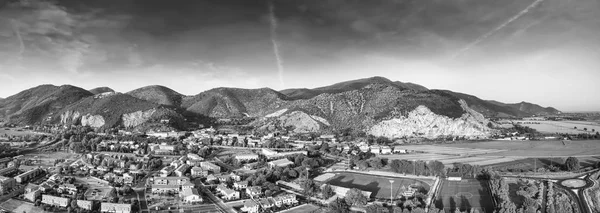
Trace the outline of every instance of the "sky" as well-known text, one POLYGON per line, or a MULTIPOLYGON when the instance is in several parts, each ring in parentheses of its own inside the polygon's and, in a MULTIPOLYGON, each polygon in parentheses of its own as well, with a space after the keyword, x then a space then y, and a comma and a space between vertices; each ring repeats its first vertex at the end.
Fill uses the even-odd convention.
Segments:
POLYGON ((186 95, 193 95, 214 87, 269 88, 279 90, 286 88, 312 88, 365 77, 382 76, 394 81, 413 82, 431 89, 445 89, 474 95, 484 99, 512 103, 526 101, 567 111, 600 111, 600 59, 600 2, 596 0, 344 0, 126 0, 0 0, 0 97, 6 97, 41 84, 69 84, 88 89, 106 86, 123 93, 146 85, 164 85, 186 95))

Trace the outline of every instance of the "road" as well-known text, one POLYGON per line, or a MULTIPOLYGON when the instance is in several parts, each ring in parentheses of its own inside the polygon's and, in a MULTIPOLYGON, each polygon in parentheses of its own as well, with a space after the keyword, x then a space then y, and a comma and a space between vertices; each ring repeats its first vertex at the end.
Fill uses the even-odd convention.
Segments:
POLYGON ((213 193, 209 190, 201 183, 200 184, 200 189, 203 193, 207 195, 210 200, 223 212, 230 213, 238 213, 233 208, 228 206, 220 199, 215 197, 213 193))
POLYGON ((139 211, 140 213, 149 212, 148 208, 148 204, 147 202, 145 193, 146 189, 144 188, 135 188, 134 191, 136 193, 138 201, 139 201, 139 211))

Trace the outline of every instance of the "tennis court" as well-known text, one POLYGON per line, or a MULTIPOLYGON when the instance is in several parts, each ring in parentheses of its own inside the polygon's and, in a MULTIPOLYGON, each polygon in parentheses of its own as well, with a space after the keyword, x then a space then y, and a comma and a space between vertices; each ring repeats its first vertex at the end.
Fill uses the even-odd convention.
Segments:
POLYGON ((482 213, 492 213, 494 207, 492 198, 489 192, 488 183, 485 181, 481 181, 473 179, 464 179, 461 181, 453 181, 443 180, 441 187, 436 195, 435 202, 436 209, 444 209, 446 213, 451 213, 457 208, 463 211, 469 210, 474 208, 479 210, 482 213))

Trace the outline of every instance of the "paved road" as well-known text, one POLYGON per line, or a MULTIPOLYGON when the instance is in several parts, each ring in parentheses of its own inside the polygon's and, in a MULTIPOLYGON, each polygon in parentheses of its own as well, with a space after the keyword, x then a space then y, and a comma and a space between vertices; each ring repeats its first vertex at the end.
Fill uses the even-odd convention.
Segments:
POLYGON ((222 212, 233 213, 237 213, 233 208, 228 206, 220 199, 216 198, 212 192, 205 187, 204 186, 203 184, 200 184, 201 191, 205 193, 212 202, 216 204, 216 205, 222 212))
POLYGON ((136 193, 138 201, 139 201, 139 211, 140 213, 149 212, 148 208, 148 204, 146 199, 145 190, 146 192, 145 188, 137 188, 133 190, 136 193))

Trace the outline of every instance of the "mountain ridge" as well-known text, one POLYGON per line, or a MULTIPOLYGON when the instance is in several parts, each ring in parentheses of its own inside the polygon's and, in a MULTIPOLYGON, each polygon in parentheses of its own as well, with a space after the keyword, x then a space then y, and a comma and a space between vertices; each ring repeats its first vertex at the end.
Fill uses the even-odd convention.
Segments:
MULTIPOLYGON (((109 128, 121 126, 134 128, 144 124, 161 123, 178 128, 182 127, 184 120, 201 120, 207 117, 217 118, 258 118, 251 125, 259 128, 286 128, 291 125, 302 131, 328 131, 348 128, 366 132, 383 121, 390 121, 394 119, 415 119, 415 115, 429 116, 433 120, 449 124, 453 129, 431 129, 435 136, 444 133, 457 133, 474 134, 478 131, 488 131, 483 128, 467 131, 463 131, 455 128, 471 128, 475 126, 487 125, 483 119, 461 119, 467 114, 479 113, 486 118, 507 116, 514 117, 557 114, 561 112, 551 107, 545 107, 524 102, 516 104, 506 104, 495 101, 487 101, 471 95, 445 90, 430 89, 417 84, 394 81, 381 77, 372 77, 343 82, 313 89, 292 89, 277 91, 270 88, 249 89, 221 87, 210 89, 191 96, 186 96, 167 87, 158 85, 145 86, 125 93, 107 92, 97 94, 69 85, 58 86, 50 85, 42 85, 26 90, 0 101, 0 119, 14 123, 25 124, 32 124, 50 120, 55 123, 76 124, 109 128), (417 108, 421 109, 418 113, 412 112, 417 108)), ((394 135, 379 131, 397 128, 393 122, 385 125, 377 131, 383 135, 394 135)), ((432 128, 424 126, 417 128, 432 128)), ((406 121, 395 120, 401 123, 406 121)))

